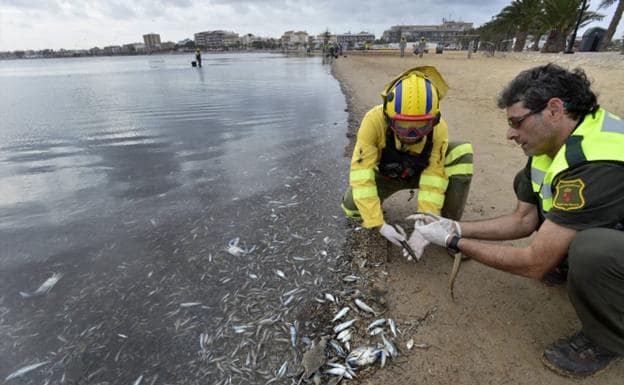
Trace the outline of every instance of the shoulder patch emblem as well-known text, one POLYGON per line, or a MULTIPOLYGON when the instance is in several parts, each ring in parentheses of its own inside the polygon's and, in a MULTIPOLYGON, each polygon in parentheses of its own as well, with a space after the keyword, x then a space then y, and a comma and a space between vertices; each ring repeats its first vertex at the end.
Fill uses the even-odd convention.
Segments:
POLYGON ((562 210, 574 210, 582 208, 585 206, 585 201, 583 193, 585 186, 584 182, 580 179, 575 179, 573 180, 562 180, 557 185, 556 194, 553 200, 553 207, 562 210))

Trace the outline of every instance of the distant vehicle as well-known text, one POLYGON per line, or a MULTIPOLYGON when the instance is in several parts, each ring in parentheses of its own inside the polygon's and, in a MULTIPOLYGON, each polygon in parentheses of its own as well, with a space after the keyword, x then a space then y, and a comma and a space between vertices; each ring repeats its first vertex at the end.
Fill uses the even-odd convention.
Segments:
POLYGON ((444 49, 444 44, 442 43, 437 43, 435 49, 435 53, 438 54, 442 54, 444 49))

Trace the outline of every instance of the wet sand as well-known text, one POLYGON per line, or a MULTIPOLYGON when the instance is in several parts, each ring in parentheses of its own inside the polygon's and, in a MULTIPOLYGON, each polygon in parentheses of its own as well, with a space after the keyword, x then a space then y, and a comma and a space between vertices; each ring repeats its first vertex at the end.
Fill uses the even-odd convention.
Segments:
MULTIPOLYGON (((497 271, 475 262, 464 262, 455 285, 455 302, 451 301, 447 285, 452 261, 441 248, 430 247, 420 263, 407 263, 395 248, 387 248, 384 241, 374 232, 361 230, 351 232, 348 242, 355 267, 366 272, 375 288, 385 293, 390 316, 396 319, 403 335, 397 340, 403 356, 387 367, 360 377, 364 384, 396 383, 461 384, 511 383, 518 384, 565 384, 571 381, 546 369, 540 361, 543 349, 555 340, 575 332, 580 326, 563 287, 548 287, 538 282, 497 271), (408 351, 404 344, 411 339, 420 347, 408 351), (376 267, 362 263, 364 258, 382 263, 376 267)), ((441 112, 448 123, 451 140, 469 140, 474 146, 475 172, 463 220, 475 220, 503 215, 516 209, 512 183, 515 173, 524 166, 526 159, 520 148, 505 139, 506 125, 504 112, 496 107, 495 100, 502 87, 520 71, 538 65, 553 62, 569 68, 582 67, 593 82, 593 88, 599 95, 599 103, 609 111, 624 117, 624 101, 620 95, 624 86, 624 56, 613 53, 577 53, 573 55, 528 53, 485 56, 479 53, 467 59, 466 52, 446 52, 442 55, 428 54, 421 59, 412 55, 402 58, 396 53, 350 52, 333 63, 332 69, 347 96, 350 115, 347 136, 352 139, 344 154, 350 156, 354 134, 364 113, 380 101, 379 92, 388 81, 406 69, 418 65, 435 65, 450 85, 450 91, 441 104, 441 112)), ((389 221, 400 222, 413 211, 412 201, 407 202, 407 194, 398 193, 383 204, 389 221)), ((590 384, 618 384, 624 376, 624 362, 618 362, 602 373, 580 382, 590 384)), ((508 243, 522 246, 526 239, 508 243)))

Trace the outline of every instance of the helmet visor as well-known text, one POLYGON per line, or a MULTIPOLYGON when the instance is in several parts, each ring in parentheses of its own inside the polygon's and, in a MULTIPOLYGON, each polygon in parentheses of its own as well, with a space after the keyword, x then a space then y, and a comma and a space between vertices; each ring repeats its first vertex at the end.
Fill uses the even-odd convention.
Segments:
POLYGON ((390 127, 399 138, 412 138, 416 139, 427 135, 431 132, 434 127, 436 123, 435 119, 419 120, 402 120, 390 119, 390 127))

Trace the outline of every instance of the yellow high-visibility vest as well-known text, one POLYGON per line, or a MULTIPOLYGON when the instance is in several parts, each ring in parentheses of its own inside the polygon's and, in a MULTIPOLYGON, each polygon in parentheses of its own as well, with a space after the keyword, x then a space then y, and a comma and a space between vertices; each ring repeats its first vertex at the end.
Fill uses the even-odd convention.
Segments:
POLYGON ((553 184, 557 182, 556 178, 565 170, 590 162, 603 161, 624 162, 624 121, 619 117, 600 108, 595 114, 588 114, 557 153, 553 160, 547 155, 532 156, 531 161, 531 181, 533 191, 539 195, 541 203, 541 210, 546 214, 553 206, 553 184))

